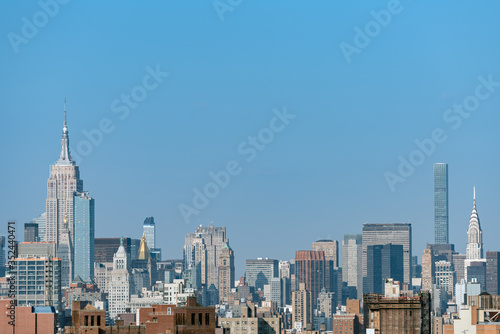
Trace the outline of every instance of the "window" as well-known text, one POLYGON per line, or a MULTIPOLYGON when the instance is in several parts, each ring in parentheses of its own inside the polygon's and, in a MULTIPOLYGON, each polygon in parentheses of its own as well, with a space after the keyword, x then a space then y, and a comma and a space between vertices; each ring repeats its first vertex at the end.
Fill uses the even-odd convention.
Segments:
POLYGON ((191 315, 191 325, 194 325, 195 323, 195 315, 193 312, 191 315))
POLYGON ((167 315, 171 315, 171 307, 168 307, 167 310, 167 315))
POLYGON ((210 325, 210 315, 211 314, 207 313, 205 315, 205 324, 206 326, 210 325))

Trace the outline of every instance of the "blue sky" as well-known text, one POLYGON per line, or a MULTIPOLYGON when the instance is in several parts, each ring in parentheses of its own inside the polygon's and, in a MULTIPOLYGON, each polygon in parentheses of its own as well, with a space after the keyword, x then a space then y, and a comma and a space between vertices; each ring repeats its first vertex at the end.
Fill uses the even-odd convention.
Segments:
POLYGON ((38 1, 4 2, 0 14, 0 90, 2 103, 0 185, 0 220, 5 234, 7 220, 16 219, 18 236, 22 240, 22 225, 45 211, 46 184, 50 166, 59 158, 64 102, 67 98, 70 141, 73 152, 85 146, 84 130, 98 129, 101 121, 112 127, 79 163, 84 186, 96 200, 96 237, 122 236, 141 238, 143 218, 154 215, 164 258, 181 258, 185 234, 200 224, 225 226, 236 257, 237 275, 242 275, 246 258, 268 257, 282 259, 293 258, 295 250, 310 249, 310 243, 320 238, 342 239, 344 233, 360 233, 364 222, 411 222, 413 227, 413 254, 420 256, 426 242, 433 242, 433 162, 449 163, 450 213, 450 238, 460 252, 465 252, 466 230, 472 206, 472 188, 475 184, 486 250, 498 250, 491 236, 498 235, 498 159, 500 87, 496 87, 456 129, 442 118, 448 109, 473 97, 481 80, 500 81, 497 13, 500 5, 493 1, 478 3, 459 1, 402 1, 355 2, 311 1, 244 1, 219 16, 212 1, 124 2, 72 1, 52 8, 53 17, 39 13, 43 8, 38 1), (202 189, 211 179, 208 173, 222 170, 234 159, 241 169, 207 206, 185 221, 179 210, 179 204, 192 205, 194 188, 202 189), (446 137, 392 192, 383 173, 397 173, 400 155, 407 160, 417 148, 415 141, 430 138, 434 129, 441 129, 446 137), (295 116, 249 163, 237 148, 268 127, 276 111, 285 110, 295 116), (370 43, 356 45, 356 30, 376 27, 374 19, 393 8, 391 18, 371 31, 370 43), (115 108, 126 105, 120 99, 131 92, 148 94, 125 116, 115 108), (156 70, 168 72, 152 90, 143 90, 145 76, 156 70), (358 48, 348 62, 341 49, 342 42, 358 48), (36 33, 22 26, 39 19, 36 33))

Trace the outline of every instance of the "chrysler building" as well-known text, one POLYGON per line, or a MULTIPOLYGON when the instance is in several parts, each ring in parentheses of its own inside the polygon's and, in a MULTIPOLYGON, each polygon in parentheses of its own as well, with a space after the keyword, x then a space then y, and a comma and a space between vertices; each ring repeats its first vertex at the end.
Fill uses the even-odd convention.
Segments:
POLYGON ((467 234, 466 260, 477 260, 483 258, 483 252, 482 231, 480 225, 480 221, 477 212, 476 206, 475 191, 474 187, 474 194, 473 207, 469 223, 467 234))

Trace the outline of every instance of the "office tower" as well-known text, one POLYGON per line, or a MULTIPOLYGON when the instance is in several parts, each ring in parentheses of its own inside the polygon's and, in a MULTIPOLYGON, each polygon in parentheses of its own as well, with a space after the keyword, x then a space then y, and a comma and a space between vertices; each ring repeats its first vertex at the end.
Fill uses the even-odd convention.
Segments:
POLYGON ((38 242, 39 240, 39 235, 38 224, 34 223, 25 223, 24 226, 24 241, 27 242, 38 242))
POLYGON ((434 281, 434 276, 435 270, 434 263, 435 263, 433 254, 431 249, 428 244, 427 249, 424 249, 422 257, 422 290, 431 291, 434 281))
POLYGON ((5 259, 6 259, 5 255, 5 251, 6 237, 4 236, 0 236, 0 277, 5 277, 6 272, 5 263, 6 262, 5 259))
POLYGON ((61 283, 62 287, 69 287, 70 284, 73 277, 73 268, 74 262, 73 255, 74 257, 73 240, 71 234, 70 226, 74 225, 72 224, 65 215, 62 225, 63 225, 61 232, 58 237, 59 241, 57 245, 57 257, 61 258, 61 283))
POLYGON ((286 261, 280 260, 279 263, 279 277, 282 278, 290 278, 291 274, 290 269, 291 266, 290 261, 286 261))
POLYGON ((401 282, 404 276, 403 265, 403 256, 404 254, 402 245, 397 245, 388 244, 384 245, 371 245, 367 247, 367 276, 364 280, 364 292, 369 293, 384 294, 385 280, 391 278, 395 281, 401 282))
POLYGON ((436 262, 435 263, 435 283, 437 288, 442 289, 447 292, 449 298, 453 297, 454 287, 456 280, 453 264, 447 261, 441 260, 436 262))
POLYGON ((193 233, 188 233, 185 238, 184 255, 184 264, 186 269, 190 269, 195 267, 200 263, 201 277, 201 283, 206 285, 208 288, 213 283, 217 289, 218 287, 218 260, 223 246, 229 241, 226 237, 226 227, 215 227, 211 225, 208 227, 204 227, 200 225, 193 233))
POLYGON ((143 227, 143 234, 145 235, 147 244, 150 249, 156 247, 156 241, 155 226, 154 217, 147 217, 144 222, 143 227))
POLYGON ((434 212, 435 234, 435 244, 448 244, 449 236, 448 200, 448 165, 444 163, 434 163, 434 212))
POLYGON ((72 261, 73 225, 73 196, 74 192, 83 192, 83 182, 80 178, 79 168, 71 158, 69 144, 69 137, 66 116, 66 103, 64 109, 64 122, 61 146, 61 151, 59 159, 52 167, 50 175, 47 184, 46 215, 46 233, 45 240, 49 242, 56 242, 58 248, 61 244, 63 246, 58 249, 59 255, 62 259, 62 285, 68 285, 72 278, 72 264, 67 262, 72 261))
POLYGON ((461 279, 465 279, 465 261, 466 255, 464 254, 454 254, 452 258, 453 263, 456 276, 456 281, 460 283, 461 279))
POLYGON ((279 261, 274 259, 262 258, 256 259, 246 259, 246 281, 249 286, 254 287, 256 292, 259 289, 263 290, 265 285, 270 284, 272 278, 279 277, 279 261))
POLYGON ((473 280, 478 281, 476 282, 480 284, 481 290, 481 291, 485 291, 486 287, 486 261, 471 261, 466 268, 466 278, 467 282, 471 282, 473 280))
POLYGON ((330 292, 330 281, 328 280, 330 277, 330 269, 334 269, 328 264, 332 261, 325 261, 324 251, 296 251, 295 256, 295 267, 296 281, 297 289, 301 283, 304 283, 305 289, 311 293, 313 307, 316 307, 318 295, 323 288, 326 288, 330 292))
POLYGON ((466 256, 466 260, 475 260, 483 258, 483 251, 482 232, 478 215, 476 207, 475 188, 474 187, 473 206, 471 215, 467 232, 467 241, 466 256))
POLYGON ((362 237, 363 259, 363 280, 366 276, 367 272, 367 266, 366 257, 367 247, 371 245, 384 245, 390 243, 394 245, 402 245, 403 247, 404 283, 411 285, 411 279, 412 275, 411 270, 412 240, 411 224, 407 223, 401 223, 371 224, 365 223, 363 226, 362 237))
POLYGON ((60 312, 62 310, 61 277, 61 259, 55 257, 56 251, 56 243, 22 243, 17 245, 18 251, 18 257, 14 259, 14 267, 11 273, 16 278, 15 285, 15 291, 18 306, 52 306, 60 312))
MULTIPOLYGON (((98 263, 112 263, 114 255, 117 251, 121 244, 121 238, 95 238, 94 245, 95 249, 94 256, 94 261, 98 263)), ((141 240, 128 238, 123 238, 123 245, 129 259, 135 259, 139 250, 141 240), (134 244, 137 243, 137 245, 134 244)))
POLYGON ((312 243, 312 250, 315 251, 324 251, 325 255, 325 260, 328 261, 333 261, 333 265, 334 267, 338 267, 339 266, 338 255, 338 242, 335 240, 319 240, 317 241, 312 243))
POLYGON ((39 217, 35 218, 33 218, 32 223, 36 223, 38 226, 38 232, 39 242, 45 242, 46 240, 46 213, 42 213, 39 217))
POLYGON ((342 265, 343 281, 347 283, 347 286, 354 287, 356 288, 357 298, 361 301, 363 293, 363 288, 362 253, 362 234, 345 234, 342 243, 342 265))
POLYGON ((422 289, 431 291, 433 284, 436 284, 435 275, 436 269, 434 264, 438 261, 444 261, 448 262, 452 264, 455 272, 462 267, 463 270, 463 262, 461 266, 459 260, 462 256, 456 252, 453 244, 428 244, 426 248, 423 252, 422 259, 422 289))
POLYGON ((499 295, 500 291, 499 270, 500 256, 500 252, 494 251, 487 251, 486 254, 486 291, 491 295, 499 295))
POLYGON ((421 278, 422 272, 422 267, 418 262, 418 256, 414 255, 416 256, 412 256, 412 264, 411 262, 412 268, 412 278, 421 278))
POLYGON ((234 256, 234 252, 227 242, 222 249, 219 259, 219 302, 223 303, 228 301, 228 296, 234 286, 235 277, 234 256))
POLYGON ((306 288, 305 283, 300 283, 298 290, 292 293, 292 306, 293 310, 292 321, 294 327, 300 327, 300 329, 306 328, 307 324, 313 324, 313 308, 312 295, 306 288))
POLYGON ((461 305, 467 305, 466 290, 467 285, 465 279, 460 279, 462 280, 455 284, 455 293, 456 303, 459 311, 461 305))
POLYGON ((73 277, 79 276, 83 281, 93 280, 94 276, 94 204, 94 200, 85 193, 75 193, 73 202, 74 206, 74 266, 73 277))
POLYGON ((109 284, 109 295, 108 299, 109 307, 109 314, 112 320, 120 313, 125 313, 127 304, 130 300, 130 281, 128 257, 123 244, 123 237, 121 243, 113 258, 113 270, 111 276, 111 281, 109 284))
POLYGON ((372 333, 431 333, 431 298, 429 292, 423 292, 417 296, 401 298, 381 298, 381 295, 368 294, 364 296, 363 310, 364 312, 364 324, 367 334, 369 329, 373 329, 372 333))
POLYGON ((337 305, 336 300, 335 293, 331 292, 327 292, 325 288, 323 288, 320 293, 319 292, 317 306, 318 312, 323 313, 326 317, 330 318, 335 312, 336 314, 336 307, 337 305))
POLYGON ((145 234, 146 238, 147 245, 148 245, 151 256, 157 261, 161 261, 161 249, 157 248, 156 237, 156 233, 154 217, 147 217, 144 222, 143 227, 143 233, 145 234))

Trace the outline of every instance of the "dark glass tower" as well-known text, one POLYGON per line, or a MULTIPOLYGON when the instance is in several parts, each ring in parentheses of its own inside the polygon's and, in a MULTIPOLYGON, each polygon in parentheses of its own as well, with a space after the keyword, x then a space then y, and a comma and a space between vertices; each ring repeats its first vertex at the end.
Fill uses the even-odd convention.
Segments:
POLYGON ((449 228, 448 211, 448 165, 444 163, 434 163, 434 211, 435 233, 435 244, 449 244, 449 233, 448 226, 449 228))

